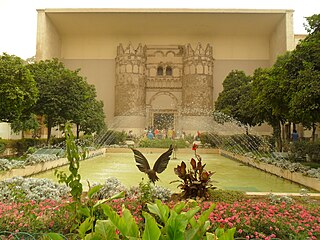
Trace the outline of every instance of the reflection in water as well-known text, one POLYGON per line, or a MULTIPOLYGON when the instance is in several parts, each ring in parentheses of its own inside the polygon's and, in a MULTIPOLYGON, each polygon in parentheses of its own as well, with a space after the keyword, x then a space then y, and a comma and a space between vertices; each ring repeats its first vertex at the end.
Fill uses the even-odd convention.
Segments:
MULTIPOLYGON (((216 154, 201 154, 203 163, 206 163, 206 170, 215 172, 211 180, 217 181, 212 184, 220 189, 260 192, 299 192, 301 188, 306 188, 283 179, 237 162, 216 154)), ((87 185, 86 181, 104 183, 105 179, 109 177, 116 177, 126 186, 137 186, 142 179, 147 179, 146 175, 138 170, 135 164, 133 153, 107 153, 103 156, 101 156, 81 162, 80 167, 81 178, 85 188, 87 185)), ((167 169, 159 176, 160 180, 156 184, 162 186, 169 188, 174 191, 178 191, 177 188, 178 183, 170 184, 170 182, 178 179, 173 170, 182 160, 186 162, 188 169, 190 160, 193 156, 192 152, 191 154, 177 154, 177 159, 170 160, 167 169)), ((32 177, 43 178, 48 178, 57 181, 57 179, 54 175, 54 169, 37 175, 32 177)), ((145 155, 149 162, 152 167, 154 163, 159 156, 159 154, 146 153, 145 155)), ((68 173, 68 167, 65 166, 58 169, 68 173)))

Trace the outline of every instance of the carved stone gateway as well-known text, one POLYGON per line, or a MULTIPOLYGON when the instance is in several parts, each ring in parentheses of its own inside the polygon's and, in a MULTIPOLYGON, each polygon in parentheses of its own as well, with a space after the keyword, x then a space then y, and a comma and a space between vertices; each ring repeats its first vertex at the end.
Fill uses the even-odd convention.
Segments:
POLYGON ((162 45, 158 46, 152 45, 139 45, 135 50, 130 43, 125 49, 120 43, 117 50, 116 65, 115 116, 118 118, 122 117, 128 119, 126 128, 133 128, 138 125, 143 128, 149 126, 153 126, 161 128, 169 128, 182 129, 185 124, 186 118, 200 117, 204 117, 209 115, 213 108, 213 55, 212 48, 209 44, 204 48, 199 43, 194 50, 190 44, 184 45, 162 45), (161 116, 169 117, 161 122, 161 116), (140 124, 134 123, 131 121, 141 121, 140 124))

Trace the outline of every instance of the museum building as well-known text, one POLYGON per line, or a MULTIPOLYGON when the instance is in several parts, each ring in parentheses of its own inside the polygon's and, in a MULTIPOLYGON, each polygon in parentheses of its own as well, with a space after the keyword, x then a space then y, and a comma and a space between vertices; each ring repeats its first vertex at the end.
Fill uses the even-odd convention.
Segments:
POLYGON ((299 38, 293 32, 293 10, 185 9, 38 9, 38 15, 36 60, 58 58, 70 69, 81 69, 80 74, 86 77, 88 82, 96 86, 98 98, 104 102, 104 109, 108 125, 116 124, 116 128, 128 130, 140 131, 149 126, 162 128, 189 129, 188 123, 204 121, 214 108, 214 103, 222 89, 222 82, 231 70, 242 70, 251 75, 256 68, 272 66, 278 55, 294 48, 299 38))

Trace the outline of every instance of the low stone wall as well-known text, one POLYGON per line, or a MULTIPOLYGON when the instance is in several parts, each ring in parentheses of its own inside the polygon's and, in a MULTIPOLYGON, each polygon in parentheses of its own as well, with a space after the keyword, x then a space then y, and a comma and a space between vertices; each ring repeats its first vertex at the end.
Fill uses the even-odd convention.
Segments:
MULTIPOLYGON (((166 148, 135 148, 144 153, 162 153, 166 151, 168 149, 166 148)), ((132 153, 132 150, 129 148, 106 148, 106 152, 109 153, 132 153)), ((198 148, 197 150, 197 154, 219 154, 219 149, 202 148, 198 148)), ((178 155, 179 153, 188 154, 186 153, 194 154, 193 150, 190 148, 178 148, 177 153, 178 155)))
POLYGON ((301 173, 297 172, 292 172, 288 170, 284 169, 281 168, 274 165, 261 162, 251 158, 229 152, 224 150, 220 150, 220 154, 229 158, 240 161, 241 162, 269 173, 273 174, 277 176, 300 184, 313 189, 320 192, 320 180, 316 178, 312 178, 307 176, 305 176, 301 173))
MULTIPOLYGON (((55 160, 28 166, 24 168, 18 169, 12 169, 3 173, 0 173, 0 181, 3 180, 17 176, 27 177, 38 173, 42 172, 68 164, 68 159, 66 158, 61 158, 56 160, 55 160)), ((88 157, 93 157, 97 155, 100 155, 105 153, 105 148, 97 150, 94 151, 90 151, 88 157)))

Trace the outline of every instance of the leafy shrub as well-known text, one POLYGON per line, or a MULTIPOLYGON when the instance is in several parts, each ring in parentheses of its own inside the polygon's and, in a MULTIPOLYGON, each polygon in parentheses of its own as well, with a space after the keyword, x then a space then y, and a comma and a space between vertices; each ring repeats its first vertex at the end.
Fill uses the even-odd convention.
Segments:
POLYGON ((12 146, 16 151, 18 155, 18 156, 22 156, 25 152, 27 152, 30 147, 38 146, 43 145, 44 145, 46 141, 43 139, 35 139, 31 138, 29 139, 25 138, 27 139, 22 139, 13 141, 12 146))
POLYGON ((208 133, 204 132, 200 134, 200 140, 202 144, 208 144, 212 147, 219 147, 220 143, 219 137, 218 135, 213 133, 208 133))
POLYGON ((164 187, 158 186, 153 184, 149 181, 146 183, 142 181, 141 180, 138 187, 131 187, 129 190, 128 198, 129 197, 133 199, 138 199, 138 200, 142 205, 148 202, 153 202, 157 199, 158 199, 164 202, 168 201, 171 197, 172 193, 171 190, 164 187))
POLYGON ((215 202, 219 202, 232 203, 238 201, 240 201, 239 202, 244 200, 248 198, 247 197, 245 193, 240 191, 230 190, 220 190, 222 189, 210 190, 209 188, 210 199, 211 199, 215 202))
POLYGON ((0 138, 0 154, 4 152, 6 148, 6 144, 7 145, 5 140, 4 140, 0 138))
MULTIPOLYGON (((178 165, 174 170, 175 174, 183 181, 180 180, 181 184, 178 187, 182 189, 183 198, 194 198, 198 197, 203 198, 209 198, 208 190, 209 188, 213 189, 211 183, 211 177, 214 173, 209 171, 203 170, 206 164, 202 164, 200 156, 196 154, 197 145, 193 144, 193 148, 197 162, 193 157, 190 162, 192 168, 187 171, 186 165, 184 161, 181 162, 181 165, 178 165)), ((172 182, 177 182, 176 180, 172 182)))
POLYGON ((63 137, 59 138, 53 137, 55 138, 51 138, 50 141, 50 145, 55 146, 59 145, 65 142, 66 139, 63 137))
POLYGON ((301 141, 299 142, 294 142, 290 147, 290 151, 289 158, 290 160, 295 162, 302 161, 306 161, 319 162, 320 164, 320 141, 314 142, 301 141))
POLYGON ((127 136, 126 132, 122 131, 122 132, 112 130, 109 130, 105 131, 98 136, 96 138, 96 143, 97 145, 101 145, 101 143, 105 144, 106 145, 119 144, 125 141, 127 137, 127 136))

